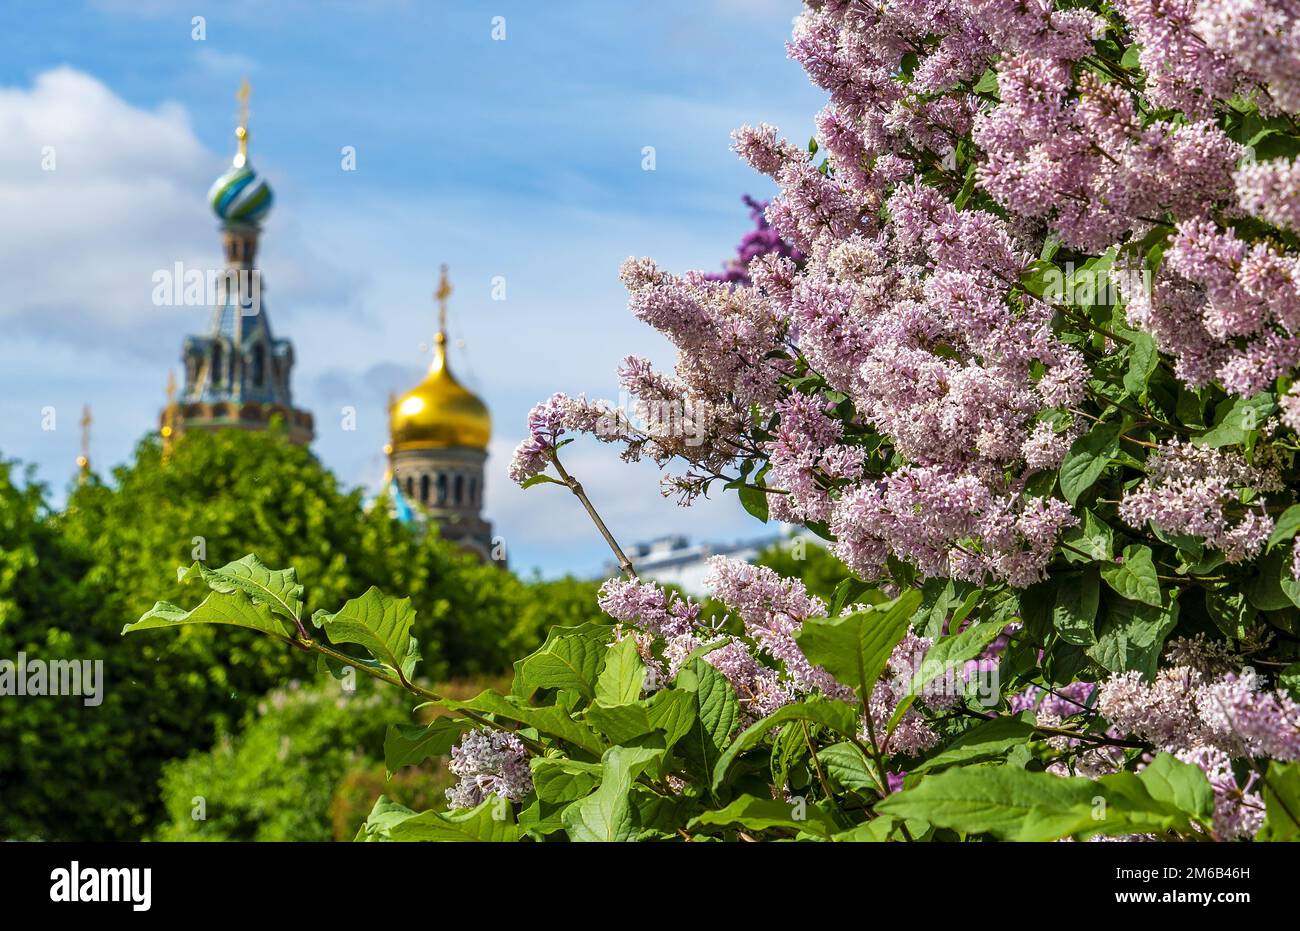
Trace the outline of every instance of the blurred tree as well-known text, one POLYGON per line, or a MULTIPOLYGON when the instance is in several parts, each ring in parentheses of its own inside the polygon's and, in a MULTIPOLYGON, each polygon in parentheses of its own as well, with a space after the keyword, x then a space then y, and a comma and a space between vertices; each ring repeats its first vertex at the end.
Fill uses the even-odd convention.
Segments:
MULTIPOLYGON (((304 688, 296 684, 270 692, 250 710, 237 734, 222 737, 211 750, 164 764, 161 786, 162 798, 168 817, 155 834, 159 841, 323 841, 334 839, 330 815, 336 793, 345 781, 351 785, 359 773, 372 772, 388 723, 410 722, 409 702, 401 692, 366 680, 350 695, 335 682, 326 680, 304 688)), ((354 834, 375 799, 370 797, 366 806, 346 817, 354 834)))
POLYGON ((78 698, 28 698, 0 720, 0 835, 97 840, 134 838, 144 835, 160 813, 157 784, 163 762, 211 746, 216 734, 229 732, 261 694, 286 679, 315 677, 315 666, 289 647, 236 631, 193 626, 176 635, 121 640, 120 630, 160 599, 184 604, 194 596, 175 581, 160 585, 175 568, 198 559, 217 566, 255 551, 269 566, 295 566, 308 581, 305 610, 335 609, 371 586, 412 598, 424 662, 416 672, 426 678, 499 672, 538 643, 551 623, 579 623, 595 614, 595 583, 523 581, 430 534, 418 535, 379 507, 366 510, 361 490, 346 492, 308 450, 288 443, 281 434, 234 431, 185 434, 165 462, 155 438, 140 442, 133 463, 115 469, 111 486, 93 478, 73 492, 64 514, 47 514, 40 485, 15 486, 6 467, 0 485, 0 659, 24 650, 33 656, 103 660, 106 683, 102 705, 87 708, 78 698))

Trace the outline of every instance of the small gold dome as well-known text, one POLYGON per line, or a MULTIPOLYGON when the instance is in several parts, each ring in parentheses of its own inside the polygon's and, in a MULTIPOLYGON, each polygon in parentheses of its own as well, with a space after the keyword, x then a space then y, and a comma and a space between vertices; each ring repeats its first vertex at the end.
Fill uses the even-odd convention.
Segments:
POLYGON ((447 362, 445 333, 438 332, 433 360, 428 373, 422 382, 396 400, 390 410, 391 448, 396 452, 413 449, 457 447, 487 448, 491 434, 491 417, 485 404, 457 381, 451 372, 447 362))

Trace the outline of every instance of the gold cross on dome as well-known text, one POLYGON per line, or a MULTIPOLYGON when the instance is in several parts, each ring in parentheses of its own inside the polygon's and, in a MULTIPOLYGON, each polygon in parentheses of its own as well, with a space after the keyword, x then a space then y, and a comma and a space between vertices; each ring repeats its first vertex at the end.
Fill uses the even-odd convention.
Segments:
POLYGON ((438 332, 445 335, 447 327, 447 302, 453 290, 449 282, 447 264, 442 264, 439 285, 434 295, 439 305, 439 323, 438 332))
POLYGON ((236 130, 236 135, 239 141, 239 147, 235 162, 238 167, 246 163, 247 157, 249 106, 249 100, 251 96, 251 86, 247 78, 244 78, 236 95, 239 105, 239 123, 236 130))

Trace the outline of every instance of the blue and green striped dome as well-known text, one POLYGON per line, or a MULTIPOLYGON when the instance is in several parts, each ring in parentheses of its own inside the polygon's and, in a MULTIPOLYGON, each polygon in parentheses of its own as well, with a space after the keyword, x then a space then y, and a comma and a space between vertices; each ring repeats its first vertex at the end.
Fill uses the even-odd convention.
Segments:
POLYGON ((232 168, 215 181, 208 194, 209 201, 216 214, 226 223, 258 223, 269 213, 273 200, 272 192, 265 180, 261 178, 246 163, 232 168))

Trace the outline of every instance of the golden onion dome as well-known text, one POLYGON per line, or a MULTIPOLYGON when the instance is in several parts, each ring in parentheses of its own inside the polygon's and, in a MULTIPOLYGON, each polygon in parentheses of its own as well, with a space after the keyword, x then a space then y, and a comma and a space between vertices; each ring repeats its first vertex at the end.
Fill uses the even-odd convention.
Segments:
POLYGON ((416 449, 459 447, 487 449, 491 434, 491 418, 487 407, 478 397, 460 384, 450 370, 447 359, 445 331, 439 331, 437 335, 431 366, 424 380, 394 401, 390 411, 391 446, 394 452, 416 449))

